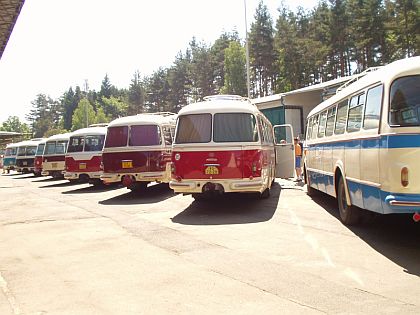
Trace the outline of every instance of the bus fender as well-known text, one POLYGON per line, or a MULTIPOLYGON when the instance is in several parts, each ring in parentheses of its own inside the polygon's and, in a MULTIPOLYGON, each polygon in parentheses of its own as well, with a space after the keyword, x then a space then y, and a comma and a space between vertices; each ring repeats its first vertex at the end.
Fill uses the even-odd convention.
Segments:
POLYGON ((349 192, 346 178, 343 165, 341 162, 338 162, 335 167, 334 172, 334 179, 336 198, 338 197, 337 191, 339 176, 341 176, 342 177, 344 181, 344 185, 346 197, 346 201, 348 206, 351 206, 351 201, 349 192))

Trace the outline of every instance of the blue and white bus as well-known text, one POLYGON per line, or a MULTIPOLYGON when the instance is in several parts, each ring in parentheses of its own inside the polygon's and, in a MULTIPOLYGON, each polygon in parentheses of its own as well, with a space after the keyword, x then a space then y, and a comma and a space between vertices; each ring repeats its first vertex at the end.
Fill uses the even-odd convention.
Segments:
POLYGON ((321 191, 337 198, 340 217, 343 223, 349 225, 358 223, 363 213, 363 209, 382 214, 401 213, 413 213, 417 222, 420 218, 420 56, 397 61, 368 74, 340 91, 334 96, 320 104, 309 113, 307 120, 306 142, 307 148, 304 160, 304 171, 308 194, 321 191))

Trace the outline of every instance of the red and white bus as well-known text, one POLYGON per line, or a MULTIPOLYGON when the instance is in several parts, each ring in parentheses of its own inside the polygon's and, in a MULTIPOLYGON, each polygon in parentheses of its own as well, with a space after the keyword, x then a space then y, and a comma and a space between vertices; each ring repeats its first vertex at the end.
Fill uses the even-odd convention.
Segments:
POLYGON ((71 133, 60 134, 54 135, 48 138, 46 142, 43 157, 43 162, 42 167, 43 169, 41 173, 42 176, 52 176, 55 178, 63 178, 63 172, 65 168, 65 156, 67 149, 68 143, 71 133))
POLYGON ((153 113, 141 114, 120 118, 109 123, 102 157, 103 169, 103 174, 101 178, 105 184, 121 182, 123 185, 132 190, 142 190, 146 188, 149 182, 169 182, 171 177, 171 148, 176 119, 176 115, 172 113, 153 113))
POLYGON ((34 171, 33 171, 35 176, 41 176, 42 171, 43 157, 45 147, 46 139, 42 139, 38 144, 37 149, 35 154, 34 163, 34 171))
MULTIPOLYGON (((192 194, 195 199, 200 198, 205 194, 211 194, 229 192, 250 192, 259 193, 263 199, 269 196, 271 186, 276 176, 276 153, 275 138, 280 138, 275 136, 271 123, 248 99, 233 95, 207 96, 203 102, 185 106, 178 114, 176 129, 176 134, 173 146, 172 157, 173 166, 170 187, 177 193, 192 194)), ((277 126, 278 134, 289 134, 289 143, 293 143, 293 135, 280 129, 284 126, 277 126)), ((284 149, 288 145, 279 145, 279 149, 284 149)), ((288 147, 287 151, 293 153, 293 148, 288 147)))
POLYGON ((81 129, 74 131, 70 137, 66 155, 65 158, 65 169, 64 178, 71 181, 79 180, 96 184, 101 183, 100 177, 102 174, 101 166, 102 154, 106 132, 107 131, 106 124, 102 125, 91 125, 90 127, 81 129))

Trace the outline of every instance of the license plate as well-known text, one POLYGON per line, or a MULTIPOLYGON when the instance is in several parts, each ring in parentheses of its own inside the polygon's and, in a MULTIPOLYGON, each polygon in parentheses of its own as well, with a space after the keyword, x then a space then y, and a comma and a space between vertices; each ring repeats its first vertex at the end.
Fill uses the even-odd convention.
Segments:
POLYGON ((86 169, 86 163, 79 163, 79 169, 86 169))
POLYGON ((122 161, 122 168, 130 168, 134 167, 132 166, 132 162, 131 160, 129 161, 122 161))
POLYGON ((52 168, 57 168, 57 163, 52 163, 52 168))
POLYGON ((23 161, 23 165, 27 166, 25 165, 27 165, 27 161, 23 161))
POLYGON ((207 166, 204 173, 207 175, 217 175, 219 174, 219 170, 217 166, 207 166))

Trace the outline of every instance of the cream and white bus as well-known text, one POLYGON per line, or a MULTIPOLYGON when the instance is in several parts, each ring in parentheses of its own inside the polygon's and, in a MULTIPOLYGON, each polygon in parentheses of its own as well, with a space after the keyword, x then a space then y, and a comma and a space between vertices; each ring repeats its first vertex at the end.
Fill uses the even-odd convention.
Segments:
POLYGON ((349 225, 358 223, 363 213, 362 209, 382 214, 401 213, 413 213, 416 221, 420 218, 420 139, 420 56, 397 61, 368 74, 340 91, 334 96, 320 104, 309 113, 307 122, 306 143, 307 150, 304 159, 304 171, 307 184, 308 194, 321 191, 337 198, 340 217, 343 223, 349 225))

